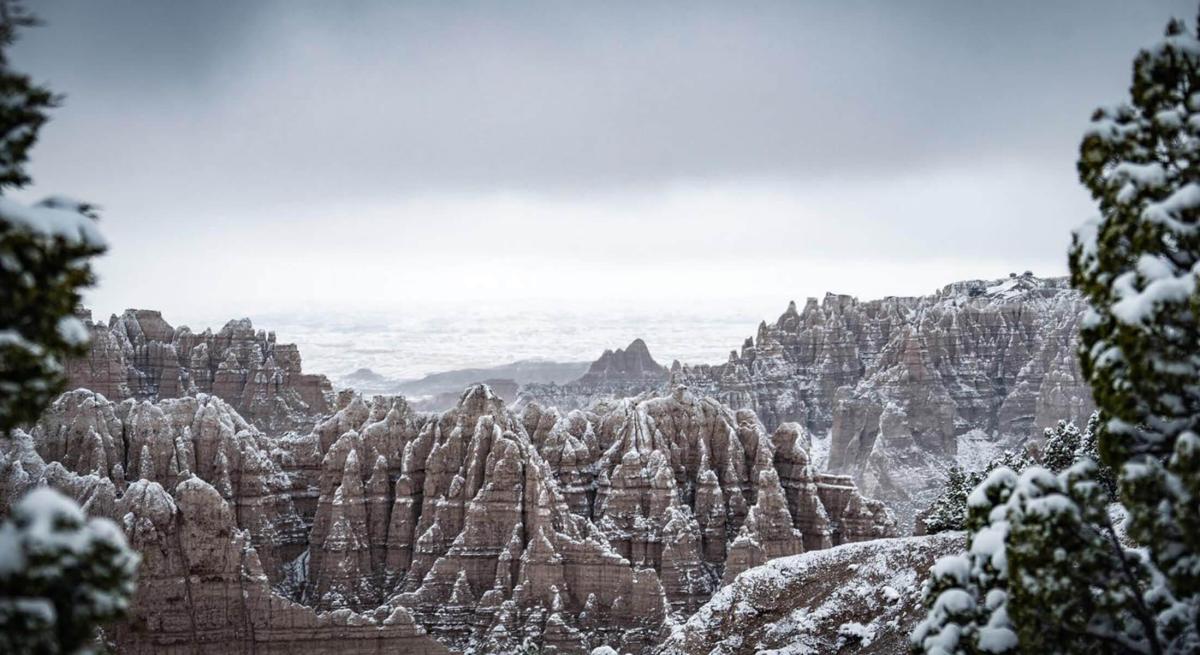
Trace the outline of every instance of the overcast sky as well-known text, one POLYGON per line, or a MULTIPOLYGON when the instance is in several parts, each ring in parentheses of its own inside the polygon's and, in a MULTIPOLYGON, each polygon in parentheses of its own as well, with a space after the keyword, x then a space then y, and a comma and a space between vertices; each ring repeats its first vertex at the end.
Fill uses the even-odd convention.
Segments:
POLYGON ((1194 17, 1195 2, 979 2, 591 3, 205 2, 42 0, 31 4, 47 24, 23 35, 13 63, 67 96, 34 152, 32 197, 57 191, 99 203, 111 249, 99 265, 102 281, 88 301, 104 314, 130 306, 161 308, 177 319, 269 311, 396 308, 425 301, 676 304, 712 305, 762 298, 774 305, 831 290, 867 296, 926 293, 954 279, 1003 276, 1012 270, 1063 275, 1070 229, 1095 211, 1073 171, 1079 138, 1093 108, 1125 98, 1132 56, 1159 36, 1169 16, 1194 17))

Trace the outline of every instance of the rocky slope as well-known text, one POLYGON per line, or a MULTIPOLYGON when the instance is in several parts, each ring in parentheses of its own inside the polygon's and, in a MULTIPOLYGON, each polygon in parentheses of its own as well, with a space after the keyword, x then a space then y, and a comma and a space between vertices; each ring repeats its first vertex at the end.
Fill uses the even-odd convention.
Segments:
POLYGON ((962 550, 966 543, 961 533, 944 533, 938 535, 885 540, 850 545, 778 559, 741 574, 682 625, 677 626, 656 652, 660 655, 737 655, 769 652, 790 655, 831 655, 839 653, 906 654, 908 634, 922 615, 921 588, 933 563, 941 556, 962 550))
POLYGON ((628 399, 564 415, 532 404, 516 415, 484 385, 465 391, 456 407, 437 416, 415 412, 400 398, 341 396, 338 409, 305 434, 268 437, 214 396, 117 403, 85 390, 64 395, 29 434, 20 432, 0 444, 0 510, 31 484, 53 483, 87 504, 89 510, 123 521, 133 543, 147 555, 135 616, 112 635, 129 652, 171 651, 196 642, 214 650, 278 650, 281 642, 305 649, 340 639, 361 652, 402 648, 436 653, 425 634, 456 650, 511 653, 529 640, 572 654, 606 643, 627 652, 646 652, 726 581, 769 558, 895 534, 895 523, 883 505, 860 496, 849 477, 814 473, 808 461, 809 433, 792 423, 767 434, 751 411, 736 412, 679 388, 670 396, 628 399))
POLYGON ((173 398, 202 393, 213 394, 232 404, 239 414, 264 431, 277 435, 289 429, 308 429, 314 416, 329 411, 332 388, 325 376, 304 374, 296 345, 277 343, 274 334, 255 329, 248 319, 230 321, 218 332, 193 333, 188 327, 172 328, 157 311, 131 309, 109 319, 108 323, 93 322, 89 311, 82 316, 91 336, 89 355, 67 363, 70 388, 87 388, 114 400, 126 399, 151 400, 173 398))
POLYGON ((863 302, 848 296, 828 295, 820 302, 811 298, 801 310, 793 302, 774 324, 761 323, 757 335, 731 354, 728 362, 714 366, 673 366, 671 380, 715 397, 732 407, 753 409, 768 428, 794 420, 818 435, 830 434, 829 470, 852 475, 866 494, 885 500, 900 516, 904 529, 910 529, 913 515, 939 487, 946 468, 960 458, 959 440, 970 441, 973 449, 1010 447, 1062 419, 1085 420, 1092 410, 1091 395, 1079 371, 1075 350, 1084 303, 1063 278, 1041 279, 1027 274, 996 281, 970 281, 951 284, 931 296, 892 298, 863 302))

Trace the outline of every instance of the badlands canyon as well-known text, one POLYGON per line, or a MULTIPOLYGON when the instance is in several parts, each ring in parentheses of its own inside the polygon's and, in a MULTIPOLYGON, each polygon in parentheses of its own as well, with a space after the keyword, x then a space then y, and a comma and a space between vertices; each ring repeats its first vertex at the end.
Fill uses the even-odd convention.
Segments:
POLYGON ((131 310, 100 323, 85 315, 91 352, 68 366, 71 386, 37 422, 0 441, 0 513, 28 488, 47 483, 77 499, 89 513, 117 520, 143 558, 132 616, 105 633, 120 653, 262 652, 585 653, 602 645, 627 653, 748 653, 800 640, 813 651, 900 652, 919 608, 920 584, 935 556, 961 548, 960 534, 911 537, 914 517, 937 493, 950 466, 972 467, 991 454, 1027 445, 1060 419, 1085 420, 1093 408, 1074 353, 1084 303, 1065 280, 1025 276, 954 283, 929 296, 862 301, 837 294, 793 304, 718 364, 656 362, 642 339, 604 354, 572 383, 468 384, 444 412, 425 411, 403 396, 365 396, 302 370, 300 350, 240 319, 201 333, 170 325, 157 311, 131 310))

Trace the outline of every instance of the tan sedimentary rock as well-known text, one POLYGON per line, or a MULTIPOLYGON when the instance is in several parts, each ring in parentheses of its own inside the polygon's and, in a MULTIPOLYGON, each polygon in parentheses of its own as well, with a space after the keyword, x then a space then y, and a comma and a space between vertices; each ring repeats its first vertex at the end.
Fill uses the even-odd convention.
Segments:
POLYGON ((217 333, 207 330, 198 334, 185 327, 174 328, 156 311, 131 309, 119 316, 112 316, 107 324, 91 321, 90 312, 83 315, 91 337, 89 354, 66 363, 70 387, 89 389, 113 400, 157 400, 204 393, 214 394, 233 405, 241 415, 264 431, 274 433, 309 427, 314 416, 329 410, 332 388, 325 376, 303 374, 298 348, 293 344, 278 344, 273 333, 255 330, 248 319, 230 321, 217 333))
POLYGON ((831 538, 834 545, 863 541, 895 536, 896 530, 894 521, 881 521, 879 517, 891 514, 882 502, 864 497, 859 492, 851 476, 832 474, 819 474, 817 478, 817 489, 818 495, 826 511, 831 527, 831 538))
POLYGON ((678 389, 669 396, 628 399, 565 414, 531 405, 518 415, 482 384, 465 390, 456 407, 436 416, 413 412, 402 399, 346 397, 306 435, 267 436, 242 419, 228 403, 209 395, 161 400, 112 402, 88 391, 65 393, 29 434, 18 432, 0 448, 0 509, 19 491, 41 481, 63 488, 99 512, 125 520, 136 546, 155 550, 146 594, 172 608, 140 607, 137 620, 121 627, 120 642, 142 651, 176 649, 187 643, 266 651, 264 633, 301 644, 279 622, 295 620, 305 634, 343 634, 332 616, 354 622, 352 648, 377 646, 396 636, 381 622, 400 606, 412 615, 411 623, 451 648, 493 653, 522 648, 531 640, 576 654, 606 643, 627 652, 643 652, 664 637, 666 626, 700 607, 727 577, 768 559, 871 534, 889 534, 895 529, 886 510, 858 496, 849 478, 825 479, 812 470, 805 447, 811 437, 798 426, 785 426, 768 436, 754 415, 678 389), (194 562, 204 562, 194 577, 181 574, 194 562), (194 629, 189 611, 205 614, 194 629), (137 621, 158 621, 152 631, 137 621))
POLYGON ((805 550, 815 550, 831 547, 833 530, 827 510, 819 494, 817 481, 818 475, 811 464, 808 452, 812 439, 806 428, 796 422, 783 423, 772 435, 771 439, 775 454, 775 468, 789 508, 795 518, 795 527, 801 534, 805 550))
MULTIPOLYGON (((721 580, 768 559, 832 545, 836 526, 825 508, 805 449, 811 438, 800 425, 786 425, 769 438, 751 411, 734 412, 711 399, 698 397, 681 387, 668 396, 629 399, 596 405, 591 410, 562 417, 535 404, 525 407, 525 422, 541 435, 540 445, 558 476, 575 479, 578 460, 565 467, 558 455, 563 440, 550 438, 558 430, 595 437, 596 446, 584 452, 600 452, 582 468, 596 471, 594 501, 587 513, 620 553, 635 565, 657 571, 672 608, 689 612, 709 597, 721 580), (547 416, 558 417, 558 425, 547 428, 547 416)), ((852 530, 894 534, 895 524, 885 509, 862 498, 852 530)))
MULTIPOLYGON (((804 447, 808 437, 792 426, 769 438, 751 412, 736 412, 680 389, 670 396, 619 401, 588 411, 557 412, 529 404, 518 417, 484 386, 468 388, 455 408, 426 421, 393 421, 398 438, 371 452, 372 471, 361 465, 367 435, 380 410, 356 400, 314 429, 314 440, 328 444, 308 567, 309 601, 323 598, 327 580, 369 568, 385 597, 406 606, 431 635, 456 648, 515 648, 532 633, 568 652, 582 652, 601 643, 623 644, 634 651, 654 643, 669 612, 681 617, 707 601, 728 569, 735 573, 769 558, 804 551, 806 525, 814 547, 830 546, 836 526, 825 511, 804 447), (347 497, 366 507, 390 507, 384 540, 370 511, 330 547, 321 547, 347 497), (758 549, 750 556, 731 546, 740 535, 758 549), (381 496, 384 470, 391 471, 388 503, 381 496), (385 552, 382 576, 376 553, 385 552)), ((378 589, 341 587, 333 605, 362 609, 379 602, 378 589)), ((885 509, 873 514, 858 510, 853 529, 890 534, 895 527, 885 509)))
POLYGON ((147 556, 139 574, 139 591, 135 598, 134 620, 119 624, 112 637, 122 653, 219 652, 321 653, 325 652, 374 653, 389 650, 417 653, 445 653, 445 648, 428 638, 402 609, 381 608, 365 615, 346 611, 321 614, 271 593, 255 552, 234 523, 231 510, 214 488, 197 478, 182 481, 170 496, 160 487, 146 491, 159 496, 158 503, 132 497, 133 486, 122 499, 130 498, 124 519, 134 547, 147 556), (157 517, 145 508, 160 508, 157 517), (162 508, 169 505, 172 510, 168 515, 162 508))
MULTIPOLYGON (((305 473, 318 488, 301 598, 318 608, 367 610, 385 601, 406 606, 431 635, 456 648, 519 646, 529 634, 544 635, 566 652, 583 652, 600 643, 625 643, 636 651, 656 641, 666 613, 662 585, 652 568, 641 572, 619 555, 585 515, 576 514, 547 462, 540 457, 520 418, 484 385, 464 391, 456 407, 435 417, 415 415, 396 399, 348 400, 339 412, 319 422, 307 439, 290 438, 279 461, 308 462, 312 456, 294 457, 313 446, 325 449, 319 474, 305 473), (579 615, 590 600, 595 627, 582 632, 579 615)), ((565 469, 572 466, 577 448, 581 465, 589 461, 587 420, 552 421, 540 438, 565 469)), ((587 480, 579 478, 573 508, 587 510, 587 480)))
MULTIPOLYGON (((109 628, 106 637, 122 653, 272 653, 296 655, 336 652, 356 653, 401 652, 429 655, 448 653, 445 647, 430 639, 403 608, 384 605, 359 615, 347 610, 322 614, 273 592, 250 533, 237 525, 246 521, 218 488, 187 471, 177 483, 117 477, 116 481, 101 469, 82 474, 67 469, 58 461, 46 463, 38 453, 41 424, 33 436, 19 431, 0 441, 1 506, 8 507, 13 498, 36 484, 50 484, 79 500, 88 514, 113 518, 124 528, 130 543, 143 556, 130 618, 109 628)), ((113 405, 101 398, 78 417, 83 424, 90 412, 104 416, 113 405)), ((153 453, 151 441, 142 449, 153 453)), ((112 467, 120 475, 122 465, 112 467)))
POLYGON ((284 563, 303 551, 306 537, 304 525, 291 503, 286 475, 268 456, 268 439, 245 421, 225 402, 208 394, 152 402, 131 400, 112 402, 90 391, 78 390, 64 394, 52 404, 26 439, 40 460, 80 474, 93 474, 109 481, 118 492, 139 479, 171 487, 195 474, 213 485, 231 507, 239 526, 247 531, 273 581, 282 579, 284 563))
POLYGON ((801 310, 794 303, 772 324, 764 323, 724 365, 672 367, 672 381, 713 396, 732 407, 753 409, 769 430, 793 420, 818 436, 830 435, 829 470, 853 475, 864 494, 887 501, 907 530, 913 515, 940 489, 945 470, 959 458, 958 441, 972 432, 999 450, 1036 436, 1060 419, 1085 420, 1093 406, 1074 354, 1084 303, 1064 278, 1044 279, 1022 274, 1005 280, 956 282, 929 296, 860 301, 849 296, 828 294, 821 302, 811 298, 801 310))

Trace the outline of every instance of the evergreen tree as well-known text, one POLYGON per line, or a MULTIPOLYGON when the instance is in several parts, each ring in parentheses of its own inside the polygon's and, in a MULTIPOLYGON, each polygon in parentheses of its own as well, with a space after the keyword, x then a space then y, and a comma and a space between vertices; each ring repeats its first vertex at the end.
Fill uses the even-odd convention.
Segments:
MULTIPOLYGON (((1070 257, 1073 284, 1085 295, 1091 307, 1083 322, 1080 357, 1104 420, 1094 416, 1074 448, 1076 462, 1058 475, 1040 466, 1027 469, 1018 477, 1006 469, 995 470, 968 498, 969 553, 940 560, 926 589, 927 616, 912 635, 915 653, 1199 653, 1200 647, 1200 372, 1200 180, 1200 38, 1189 34, 1181 21, 1169 23, 1164 41, 1135 58, 1130 104, 1097 111, 1081 146, 1080 176, 1100 205, 1100 217, 1076 233, 1070 257), (1127 533, 1142 548, 1126 550, 1108 516, 1114 476, 1128 518, 1127 533), (1095 452, 1118 476, 1109 475, 1091 459, 1095 452)), ((1070 435, 1048 453, 1055 464, 1065 462, 1070 435)))
POLYGON ((935 564, 923 590, 927 616, 916 627, 911 638, 912 652, 942 655, 976 655, 980 653, 1016 653, 1017 637, 1006 611, 1008 571, 1003 557, 997 557, 997 542, 1002 556, 1007 527, 1003 520, 1007 503, 1016 487, 1017 475, 1006 466, 994 470, 970 493, 966 521, 970 548, 965 553, 942 557, 935 564))
POLYGON ((948 473, 947 483, 942 492, 934 501, 924 516, 918 519, 923 522, 927 535, 939 532, 964 529, 968 513, 968 497, 972 490, 984 480, 988 473, 999 468, 1005 468, 1019 473, 1035 462, 1024 447, 1005 451, 989 462, 982 471, 964 471, 958 466, 952 467, 948 473))
MULTIPOLYGON (((88 332, 73 314, 81 299, 79 290, 95 281, 88 260, 106 247, 95 225, 95 217, 90 206, 61 198, 50 198, 30 207, 0 196, 0 435, 20 424, 33 421, 64 387, 63 365, 68 356, 83 354, 88 332)), ((35 22, 14 0, 0 0, 0 192, 29 183, 25 168, 29 149, 36 141, 38 130, 47 120, 45 110, 56 102, 54 94, 30 81, 29 77, 11 70, 5 50, 13 43, 18 29, 35 22)))
POLYGON ((111 520, 100 518, 87 519, 75 502, 50 488, 39 488, 29 493, 14 506, 11 519, 0 525, 0 653, 77 653, 94 645, 96 625, 121 617, 127 610, 133 591, 133 578, 139 556, 128 549, 123 533, 111 520))
POLYGON ((1110 500, 1116 501, 1118 496, 1116 476, 1112 468, 1104 463, 1099 451, 1099 437, 1098 433, 1100 421, 1100 413, 1097 411, 1092 414, 1082 435, 1075 456, 1076 463, 1085 459, 1097 464, 1096 480, 1105 490, 1110 500))
POLYGON ((1099 453, 1098 430, 1101 422, 1099 410, 1090 416, 1084 430, 1080 432, 1073 423, 1060 421, 1057 426, 1046 430, 1046 440, 1041 460, 1041 464, 1052 471, 1058 473, 1073 465, 1086 460, 1095 464, 1097 468, 1094 474, 1095 481, 1104 489, 1110 501, 1117 501, 1116 477, 1112 468, 1105 463, 1099 453))
POLYGON ((5 100, 0 106, 0 190, 24 186, 31 181, 25 168, 29 151, 36 142, 39 128, 49 119, 45 112, 57 104, 59 98, 48 89, 33 82, 28 76, 12 70, 8 63, 7 50, 15 41, 19 29, 35 25, 37 21, 17 0, 3 0, 0 4, 0 96, 5 100))
POLYGON ((1006 610, 1025 652, 1062 653, 1122 653, 1153 652, 1153 621, 1138 599, 1137 590, 1149 583, 1152 574, 1138 551, 1126 549, 1120 542, 1108 514, 1109 496, 1096 478, 1097 465, 1085 459, 1057 475, 1042 467, 1033 467, 1022 473, 1002 519, 1009 525, 1003 556, 1009 572, 1006 610))
POLYGON ((1155 612, 1158 646, 1165 652, 1199 652, 1200 648, 1200 438, 1200 297, 1196 275, 1200 268, 1200 80, 1200 41, 1177 19, 1168 25, 1165 40, 1135 57, 1130 103, 1097 111, 1081 145, 1080 178, 1100 205, 1100 216, 1076 232, 1070 258, 1072 282, 1086 297, 1091 308, 1082 326, 1081 361, 1098 405, 1108 420, 1099 424, 1099 454, 1119 475, 1120 497, 1129 515, 1128 534, 1145 547, 1156 573, 1155 583, 1144 591, 1142 601, 1155 612))
POLYGON ((989 472, 1002 467, 1010 469, 1018 473, 1037 463, 1036 460, 1032 457, 1027 449, 1023 447, 1004 451, 996 458, 990 462, 985 472, 989 472))
POLYGON ((939 559, 923 592, 928 614, 912 634, 912 652, 973 655, 981 653, 1102 653, 1153 652, 1153 618, 1135 592, 1150 582, 1154 574, 1139 551, 1124 549, 1108 516, 1109 496, 1096 477, 1099 468, 1086 458, 1057 475, 1042 466, 1031 466, 1018 475, 1008 467, 998 467, 971 493, 968 502, 968 552, 939 559))
MULTIPOLYGON (((967 498, 971 491, 994 469, 1005 467, 1019 474, 1036 463, 1025 448, 1006 451, 994 459, 981 471, 964 471, 956 466, 949 471, 946 486, 921 518, 927 534, 964 529, 967 512, 967 498)), ((1111 501, 1116 498, 1115 479, 1111 468, 1101 463, 1096 447, 1095 429, 1100 417, 1097 411, 1090 417, 1085 430, 1081 433, 1073 422, 1060 420, 1055 427, 1045 429, 1045 443, 1042 449, 1040 464, 1054 473, 1058 473, 1086 459, 1097 465, 1095 477, 1111 501)))
POLYGON ((1076 454, 1080 446, 1082 436, 1074 423, 1060 420, 1054 428, 1046 428, 1044 432, 1045 442, 1042 451, 1041 461, 1042 465, 1054 472, 1059 472, 1071 466, 1076 461, 1076 454))
MULTIPOLYGON (((78 653, 94 646, 97 625, 122 615, 128 609, 138 557, 128 549, 122 531, 108 519, 86 519, 77 504, 54 490, 36 489, 14 505, 12 517, 0 525, 0 653, 78 653)), ((65 358, 85 352, 87 329, 72 315, 80 300, 79 289, 94 281, 88 260, 105 249, 89 206, 55 197, 29 207, 0 196, 0 437, 19 424, 34 420, 62 389, 65 358)), ((35 23, 15 0, 0 0, 0 192, 30 182, 24 165, 55 96, 10 69, 5 49, 13 43, 18 28, 35 23)))
POLYGON ((950 469, 945 487, 926 512, 918 519, 923 522, 926 534, 963 529, 967 510, 967 498, 970 491, 982 481, 984 474, 980 472, 968 472, 955 465, 950 469))

